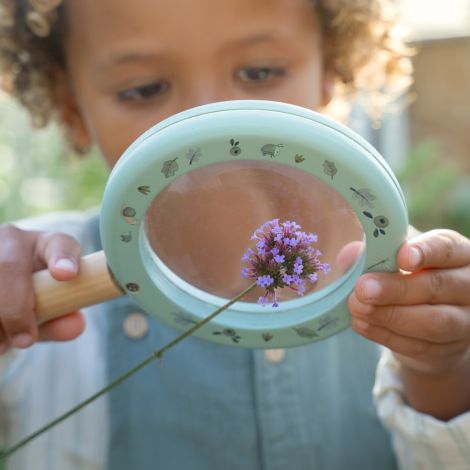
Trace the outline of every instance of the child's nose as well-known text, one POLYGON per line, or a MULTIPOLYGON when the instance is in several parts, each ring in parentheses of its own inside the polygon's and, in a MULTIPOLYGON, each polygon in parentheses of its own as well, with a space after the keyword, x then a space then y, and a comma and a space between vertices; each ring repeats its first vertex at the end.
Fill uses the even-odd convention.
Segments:
POLYGON ((234 93, 230 92, 229 88, 220 83, 218 83, 215 79, 205 78, 191 80, 190 84, 182 91, 180 98, 180 106, 181 110, 216 102, 228 100, 237 99, 234 93))

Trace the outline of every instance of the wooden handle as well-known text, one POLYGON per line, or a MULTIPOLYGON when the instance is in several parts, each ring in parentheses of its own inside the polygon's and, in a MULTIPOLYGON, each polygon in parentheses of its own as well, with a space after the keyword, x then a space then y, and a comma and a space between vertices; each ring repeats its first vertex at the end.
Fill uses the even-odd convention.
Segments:
POLYGON ((108 269, 104 252, 100 251, 84 257, 80 261, 78 277, 70 281, 58 281, 54 280, 47 269, 33 274, 33 283, 36 299, 36 310, 39 324, 73 311, 123 295, 123 292, 113 279, 108 269))

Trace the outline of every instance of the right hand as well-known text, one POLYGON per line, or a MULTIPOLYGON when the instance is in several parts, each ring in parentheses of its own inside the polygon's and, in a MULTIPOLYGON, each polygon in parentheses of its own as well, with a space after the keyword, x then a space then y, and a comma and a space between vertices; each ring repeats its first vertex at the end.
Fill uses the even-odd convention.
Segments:
POLYGON ((79 265, 80 247, 76 241, 68 235, 55 233, 34 231, 25 231, 10 225, 2 225, 0 229, 0 354, 4 353, 9 347, 26 348, 38 341, 64 341, 73 339, 81 334, 85 326, 84 318, 80 312, 73 312, 38 326, 35 311, 35 300, 32 285, 32 272, 47 268, 53 277, 59 281, 67 281, 76 277, 79 265))

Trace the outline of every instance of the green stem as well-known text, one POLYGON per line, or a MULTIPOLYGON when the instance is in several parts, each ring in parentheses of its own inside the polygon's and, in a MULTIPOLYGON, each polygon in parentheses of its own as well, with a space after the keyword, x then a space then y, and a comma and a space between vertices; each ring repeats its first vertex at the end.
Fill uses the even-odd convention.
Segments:
POLYGON ((120 376, 105 387, 79 404, 72 408, 67 412, 55 419, 17 443, 4 451, 0 453, 0 461, 2 461, 27 444, 42 434, 74 414, 103 395, 107 393, 120 384, 129 378, 154 360, 162 357, 164 353, 189 336, 209 322, 215 317, 253 290, 256 286, 256 281, 235 297, 208 316, 177 337, 169 343, 160 349, 154 352, 140 363, 120 376))

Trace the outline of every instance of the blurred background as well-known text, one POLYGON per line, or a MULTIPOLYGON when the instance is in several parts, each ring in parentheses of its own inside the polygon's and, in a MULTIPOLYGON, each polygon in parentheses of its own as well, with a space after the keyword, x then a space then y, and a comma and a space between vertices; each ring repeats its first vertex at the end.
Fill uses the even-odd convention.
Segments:
MULTIPOLYGON (((399 0, 402 22, 410 43, 417 50, 414 58, 415 80, 409 95, 382 119, 379 127, 370 123, 365 113, 355 110, 353 124, 387 159, 398 176, 406 192, 411 222, 421 230, 449 226, 470 237, 470 0, 399 0)), ((57 129, 53 125, 42 131, 32 131, 27 114, 5 95, 0 95, 0 223, 51 211, 77 209, 82 210, 99 204, 106 179, 106 170, 96 151, 85 157, 74 156, 64 144, 57 129)))

